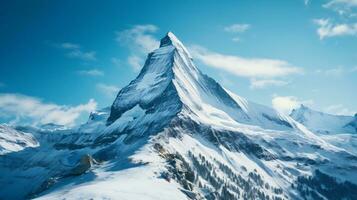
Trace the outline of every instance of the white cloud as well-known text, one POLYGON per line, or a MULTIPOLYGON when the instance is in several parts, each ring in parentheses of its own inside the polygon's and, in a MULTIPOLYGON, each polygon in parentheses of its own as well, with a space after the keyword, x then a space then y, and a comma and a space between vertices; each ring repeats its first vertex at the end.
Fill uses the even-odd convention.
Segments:
POLYGON ((286 76, 292 74, 301 73, 302 69, 294 66, 285 61, 281 60, 270 59, 258 58, 246 58, 238 56, 228 55, 218 53, 210 51, 200 46, 195 45, 190 48, 192 56, 207 65, 213 67, 224 70, 237 76, 240 76, 252 78, 269 78, 286 76))
POLYGON ((351 12, 351 9, 357 7, 357 0, 332 0, 323 5, 323 7, 330 9, 331 9, 337 12, 341 15, 348 14, 351 12))
POLYGON ((119 91, 121 89, 117 87, 118 86, 104 84, 102 83, 98 83, 96 86, 97 90, 104 94, 105 95, 110 98, 114 98, 119 91))
POLYGON ((89 70, 80 70, 77 72, 81 75, 94 76, 103 76, 104 74, 104 72, 100 70, 96 69, 91 69, 89 70))
POLYGON ((132 55, 128 57, 128 62, 130 66, 132 66, 134 71, 138 71, 141 67, 142 61, 146 54, 150 52, 159 47, 159 42, 152 34, 156 32, 159 28, 154 25, 146 24, 148 25, 138 25, 134 26, 130 29, 127 29, 116 33, 116 40, 119 44, 128 46, 130 50, 132 55))
POLYGON ((355 68, 347 69, 343 67, 340 66, 338 67, 326 69, 320 69, 316 70, 316 74, 317 73, 327 76, 332 77, 340 77, 349 72, 353 72, 355 68))
POLYGON ((95 51, 85 52, 79 49, 75 49, 67 53, 67 56, 71 58, 77 58, 87 61, 92 61, 96 60, 96 53, 95 51))
POLYGON ((252 26, 248 24, 233 24, 231 25, 224 28, 224 29, 226 32, 237 33, 241 33, 246 31, 252 26))
POLYGON ((112 57, 111 60, 112 63, 116 66, 120 67, 122 65, 122 61, 118 58, 112 57))
POLYGON ((236 42, 240 42, 241 41, 240 37, 235 37, 231 39, 233 40, 231 41, 236 42))
POLYGON ((351 110, 347 108, 341 104, 336 104, 338 105, 331 105, 324 109, 325 112, 335 115, 345 115, 350 116, 354 115, 357 111, 351 110))
POLYGON ((66 42, 61 44, 60 43, 60 47, 64 49, 79 49, 80 47, 80 45, 72 43, 66 42))
POLYGON ((276 110, 280 112, 289 115, 292 110, 293 109, 298 108, 301 104, 308 105, 312 105, 313 103, 313 101, 311 100, 307 100, 303 101, 298 99, 297 97, 291 96, 280 96, 274 95, 272 101, 272 105, 276 110))
POLYGON ((128 58, 128 64, 132 67, 135 72, 141 71, 140 70, 144 61, 143 60, 141 57, 134 55, 130 56, 128 58))
POLYGON ((321 40, 325 38, 331 37, 344 36, 348 35, 353 36, 357 35, 357 23, 349 24, 343 23, 345 24, 336 24, 332 23, 329 19, 317 19, 313 20, 313 22, 318 25, 317 33, 319 36, 321 40))
POLYGON ((16 119, 17 123, 26 124, 39 125, 43 124, 52 123, 68 126, 72 126, 76 124, 78 119, 80 118, 82 114, 87 114, 92 111, 96 109, 97 103, 91 98, 88 103, 75 106, 69 106, 59 105, 51 103, 45 103, 40 99, 37 98, 19 94, 4 93, 0 95, 0 108, 1 116, 10 119, 16 119))
POLYGON ((83 51, 81 46, 78 44, 76 44, 68 42, 65 42, 57 45, 55 45, 56 47, 64 49, 68 51, 66 54, 68 57, 73 58, 77 58, 86 61, 93 61, 97 60, 95 51, 83 51))
POLYGON ((158 29, 155 25, 151 25, 150 24, 146 25, 137 25, 131 28, 132 29, 127 29, 116 33, 116 41, 120 43, 121 44, 129 45, 129 47, 134 49, 135 50, 140 50, 141 52, 146 54, 159 47, 159 41, 155 39, 152 33, 155 33, 158 29))
POLYGON ((250 88, 253 89, 261 89, 270 86, 283 86, 288 84, 288 82, 286 81, 281 80, 267 79, 254 79, 254 78, 250 80, 250 88))
MULTIPOLYGON (((250 30, 251 25, 247 24, 233 24, 224 28, 224 31, 231 33, 237 34, 242 33, 248 30, 249 28, 250 30)), ((232 38, 232 41, 235 42, 240 42, 241 40, 241 38, 237 36, 236 36, 232 38)))
POLYGON ((333 76, 337 77, 342 75, 344 72, 345 71, 344 68, 340 67, 336 67, 338 68, 333 68, 325 70, 325 75, 329 76, 333 76))
POLYGON ((327 2, 329 3, 324 4, 324 7, 329 7, 339 5, 343 5, 349 7, 357 7, 357 0, 333 0, 331 1, 327 2))

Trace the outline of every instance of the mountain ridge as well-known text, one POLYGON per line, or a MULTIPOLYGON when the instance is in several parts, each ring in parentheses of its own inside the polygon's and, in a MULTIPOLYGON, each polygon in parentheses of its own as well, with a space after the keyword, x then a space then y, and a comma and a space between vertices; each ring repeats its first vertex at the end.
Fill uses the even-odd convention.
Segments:
POLYGON ((357 134, 357 115, 353 116, 339 115, 335 115, 322 112, 314 110, 302 104, 299 108, 292 110, 290 116, 310 129, 315 132, 323 134, 344 133, 350 133, 357 134))

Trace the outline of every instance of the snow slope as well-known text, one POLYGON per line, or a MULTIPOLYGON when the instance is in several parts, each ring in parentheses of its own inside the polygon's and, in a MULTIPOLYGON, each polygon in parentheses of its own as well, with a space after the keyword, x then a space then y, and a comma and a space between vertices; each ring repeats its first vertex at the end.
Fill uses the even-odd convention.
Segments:
POLYGON ((39 145, 39 144, 36 140, 31 134, 20 131, 18 131, 8 126, 4 125, 0 125, 0 155, 3 155, 12 152, 20 151, 28 147, 35 147, 39 145))
MULTIPOLYGON (((77 183, 64 183, 60 189, 56 188, 46 191, 49 194, 36 199, 61 199, 66 196, 69 199, 113 199, 128 200, 137 199, 160 200, 173 199, 171 200, 187 199, 185 195, 177 189, 180 185, 176 184, 172 184, 162 179, 158 179, 157 176, 164 167, 165 161, 152 151, 146 145, 141 152, 133 158, 135 162, 140 162, 139 158, 134 158, 140 156, 146 158, 146 162, 150 161, 149 165, 142 165, 117 171, 106 171, 105 168, 99 168, 93 169, 92 174, 86 174, 81 178, 88 181, 77 181, 77 183), (91 179, 95 173, 95 179, 91 181, 91 179)), ((67 182, 71 182, 71 180, 67 180, 67 182)), ((110 168, 110 165, 105 167, 110 168)))

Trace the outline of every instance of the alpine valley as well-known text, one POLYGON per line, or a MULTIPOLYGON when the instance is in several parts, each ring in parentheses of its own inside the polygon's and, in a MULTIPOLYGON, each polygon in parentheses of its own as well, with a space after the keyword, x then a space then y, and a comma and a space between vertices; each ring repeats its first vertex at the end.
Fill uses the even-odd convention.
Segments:
POLYGON ((327 114, 312 110, 305 106, 293 110, 290 116, 282 114, 269 107, 249 101, 227 90, 214 80, 200 71, 195 65, 189 52, 173 33, 169 32, 161 41, 159 48, 150 53, 139 75, 118 93, 117 97, 111 106, 91 113, 87 122, 76 128, 71 129, 51 124, 40 127, 0 125, 0 199, 8 200, 17 199, 69 199, 176 200, 195 199, 199 200, 264 199, 276 200, 287 199, 357 199, 357 116, 340 116, 327 114))

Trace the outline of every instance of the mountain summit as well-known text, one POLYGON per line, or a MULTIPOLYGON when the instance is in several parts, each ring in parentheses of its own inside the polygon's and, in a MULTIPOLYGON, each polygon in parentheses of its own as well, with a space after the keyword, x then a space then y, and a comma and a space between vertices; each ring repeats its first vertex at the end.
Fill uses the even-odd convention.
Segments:
POLYGON ((208 118, 210 117, 206 115, 218 115, 216 107, 228 114, 236 119, 241 118, 247 118, 239 106, 217 82, 202 73, 193 63, 188 51, 173 33, 169 32, 161 41, 160 48, 149 54, 144 66, 137 78, 124 88, 120 92, 112 105, 111 112, 108 122, 112 123, 128 110, 138 105, 141 109, 149 110, 153 113, 160 113, 166 118, 168 114, 175 114, 178 112, 189 112, 197 116, 208 118))
POLYGON ((40 145, 32 148, 28 147, 16 152, 6 153, 0 156, 0 199, 59 199, 63 198, 76 199, 171 199, 175 200, 200 199, 214 200, 223 199, 357 199, 357 151, 332 144, 289 116, 282 115, 273 109, 247 100, 227 90, 214 80, 200 71, 195 65, 188 51, 183 44, 173 33, 169 32, 161 41, 159 48, 148 54, 147 60, 138 76, 119 92, 111 107, 91 113, 88 122, 73 130, 21 128, 33 134, 40 145))
POLYGON ((301 123, 307 127, 315 132, 325 134, 348 133, 357 134, 357 116, 352 116, 334 115, 313 110, 306 106, 302 105, 298 108, 293 110, 290 115, 292 118, 301 123))
POLYGON ((136 106, 157 114, 166 119, 174 116, 178 113, 183 113, 203 123, 223 126, 229 124, 243 123, 248 124, 252 124, 266 127, 266 126, 278 128, 284 125, 284 128, 292 126, 287 118, 278 114, 274 110, 258 105, 248 109, 249 102, 240 97, 229 92, 214 80, 201 72, 195 65, 189 53, 180 40, 172 33, 168 32, 166 36, 161 39, 160 48, 149 54, 144 66, 136 79, 120 91, 111 108, 111 113, 108 121, 108 125, 112 123, 124 113, 136 106))
POLYGON ((186 48, 182 43, 172 32, 168 32, 165 37, 163 37, 160 41, 160 47, 171 46, 173 46, 179 49, 180 49, 184 50, 188 55, 188 52, 186 48))

